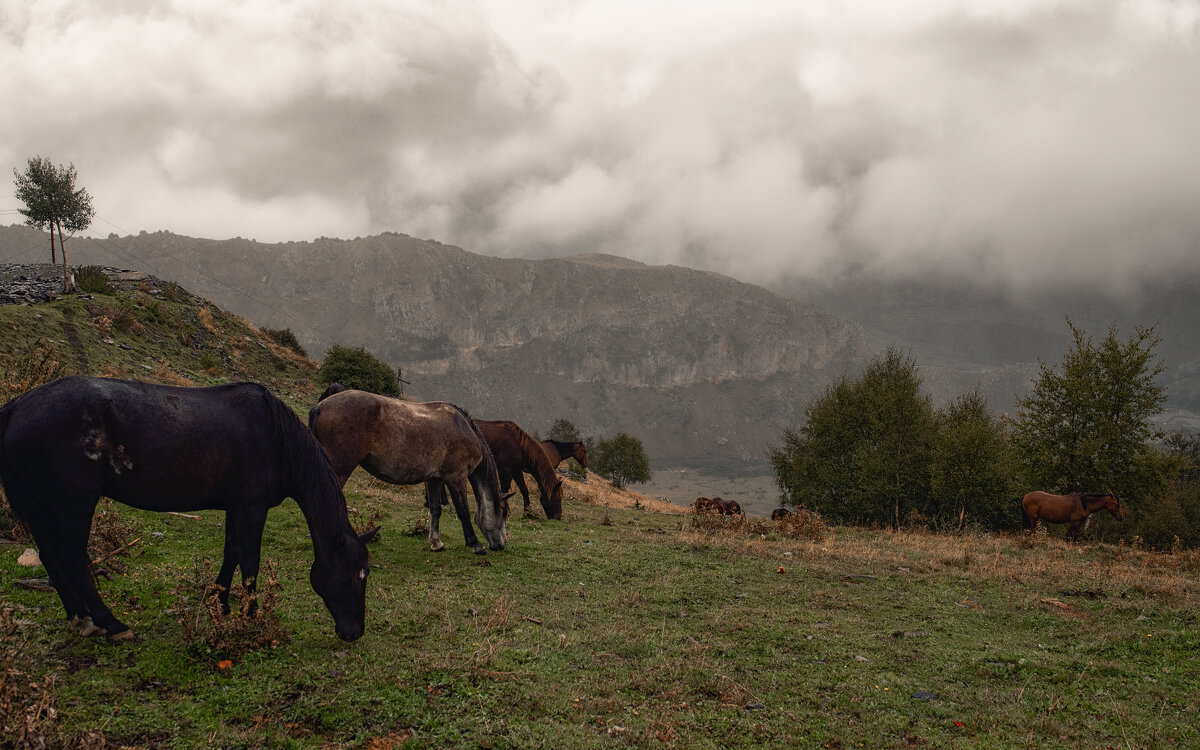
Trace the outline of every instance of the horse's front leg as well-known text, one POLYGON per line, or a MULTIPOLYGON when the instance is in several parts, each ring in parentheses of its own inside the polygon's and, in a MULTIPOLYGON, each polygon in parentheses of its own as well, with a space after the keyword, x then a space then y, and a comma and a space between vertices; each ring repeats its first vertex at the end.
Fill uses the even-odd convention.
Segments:
POLYGON ((216 579, 217 597, 223 614, 228 615, 230 611, 229 602, 229 595, 234 572, 237 567, 239 558, 237 543, 236 516, 234 512, 227 512, 225 522, 225 535, 222 564, 216 579))
POLYGON ((439 524, 443 501, 443 494, 446 486, 439 480, 431 480, 426 482, 426 503, 429 513, 429 532, 428 537, 431 550, 436 552, 444 550, 444 545, 440 539, 439 524))
POLYGON ((513 474, 513 479, 523 498, 524 505, 523 509, 526 516, 530 515, 530 495, 528 487, 525 481, 523 472, 518 471, 513 474))
POLYGON ((1069 523, 1066 535, 1067 542, 1076 541, 1078 536, 1081 524, 1081 521, 1077 520, 1071 520, 1069 523))
MULTIPOLYGON (((236 566, 241 568, 244 597, 243 610, 252 617, 257 611, 256 588, 260 563, 261 545, 268 507, 266 503, 256 503, 234 510, 227 511, 227 527, 232 525, 234 534, 233 544, 236 554, 236 566)), ((228 588, 231 583, 233 564, 227 559, 223 562, 222 575, 228 567, 228 578, 223 581, 219 577, 217 584, 225 586, 226 603, 228 598, 228 588)), ((227 602, 223 607, 224 611, 229 612, 227 602)), ((227 558, 229 551, 228 545, 229 540, 227 532, 227 558)))
POLYGON ((454 506, 455 512, 462 526, 465 541, 475 554, 487 554, 487 549, 479 542, 470 519, 470 511, 466 494, 466 483, 461 480, 449 485, 449 493, 454 506))

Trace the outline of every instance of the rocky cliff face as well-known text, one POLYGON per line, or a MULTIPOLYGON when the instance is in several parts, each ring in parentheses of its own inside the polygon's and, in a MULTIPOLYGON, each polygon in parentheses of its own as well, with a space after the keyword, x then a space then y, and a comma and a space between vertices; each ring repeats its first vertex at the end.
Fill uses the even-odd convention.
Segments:
POLYGON ((410 397, 455 401, 483 418, 511 418, 532 431, 545 431, 555 418, 567 417, 586 433, 600 435, 622 430, 640 436, 655 463, 699 466, 731 472, 761 467, 769 446, 778 442, 781 430, 800 423, 804 403, 834 377, 862 366, 868 357, 861 330, 808 304, 718 275, 677 267, 653 267, 617 257, 597 255, 538 261, 484 257, 454 247, 393 234, 348 241, 333 240, 269 245, 243 240, 207 241, 159 233, 134 237, 71 241, 71 262, 137 266, 161 278, 170 278, 261 326, 292 329, 315 357, 334 343, 365 346, 383 360, 404 368, 410 397))

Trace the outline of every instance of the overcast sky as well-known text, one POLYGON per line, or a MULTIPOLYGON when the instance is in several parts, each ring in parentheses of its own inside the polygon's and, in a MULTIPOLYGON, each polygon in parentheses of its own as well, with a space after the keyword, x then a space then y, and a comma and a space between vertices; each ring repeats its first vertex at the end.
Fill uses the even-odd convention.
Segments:
MULTIPOLYGON (((401 232, 496 255, 540 257, 596 251, 714 270, 753 282, 839 273, 848 268, 909 275, 940 271, 1012 281, 1112 282, 1200 268, 1200 0, 718 0, 389 0, 319 1, 0 0, 0 164, 9 175, 35 153, 76 166, 97 207, 97 233, 167 230, 207 238, 250 237, 269 242, 401 232)), ((10 184, 0 184, 0 224, 20 222, 10 184)))

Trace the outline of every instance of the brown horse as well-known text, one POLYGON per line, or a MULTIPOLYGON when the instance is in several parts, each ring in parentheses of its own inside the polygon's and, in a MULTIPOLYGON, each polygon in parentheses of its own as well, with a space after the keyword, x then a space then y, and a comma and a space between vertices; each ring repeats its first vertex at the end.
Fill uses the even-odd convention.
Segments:
POLYGON ((342 487, 358 465, 383 481, 403 485, 425 482, 430 516, 429 540, 432 551, 443 550, 439 529, 443 490, 448 488, 467 543, 477 554, 485 553, 471 525, 466 497, 468 481, 476 495, 476 520, 493 551, 503 550, 506 544, 507 497, 500 490, 496 464, 484 438, 464 409, 445 402, 413 402, 356 390, 345 390, 322 399, 309 413, 309 428, 323 447, 342 487))
POLYGON ((1100 510, 1107 510, 1119 521, 1124 519, 1117 495, 1111 492, 1101 493, 1073 493, 1066 495, 1056 495, 1034 490, 1022 498, 1023 528, 1032 533, 1040 520, 1049 523, 1068 523, 1066 535, 1068 540, 1076 539, 1082 522, 1090 515, 1100 510))
POLYGON ((771 520, 778 520, 793 515, 793 511, 786 508, 781 507, 773 510, 771 514, 771 520))
POLYGON ((507 420, 492 421, 474 420, 493 453, 499 474, 500 487, 506 493, 514 480, 523 497, 525 514, 529 514, 530 496, 524 477, 525 472, 532 474, 539 489, 541 504, 548 519, 561 520, 563 495, 562 482, 542 447, 526 432, 515 423, 507 420))
POLYGON ((697 497, 693 504, 694 512, 698 514, 706 513, 724 515, 737 515, 744 516, 744 512, 737 501, 725 500, 719 497, 715 498, 697 497))
POLYGON ((585 471, 588 465, 587 451, 582 441, 566 441, 542 440, 540 444, 552 466, 556 468, 565 460, 573 457, 585 471))

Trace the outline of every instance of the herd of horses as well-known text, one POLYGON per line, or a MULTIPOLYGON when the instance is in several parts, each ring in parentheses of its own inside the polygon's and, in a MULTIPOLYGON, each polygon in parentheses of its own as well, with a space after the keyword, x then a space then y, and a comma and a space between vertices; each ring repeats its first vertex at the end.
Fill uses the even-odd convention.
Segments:
MULTIPOLYGON (((588 467, 582 442, 537 441, 513 422, 474 420, 464 409, 446 402, 414 402, 330 385, 310 411, 306 427, 288 406, 264 386, 250 382, 194 389, 86 376, 68 376, 27 391, 0 408, 0 478, 13 513, 31 533, 72 627, 85 635, 100 633, 115 641, 133 638, 129 626, 117 619, 101 598, 86 549, 95 507, 102 496, 150 512, 224 510, 226 515, 222 564, 216 579, 221 607, 228 613, 228 594, 235 571, 240 568, 245 592, 252 598, 260 564, 261 544, 268 510, 290 497, 296 500, 309 528, 314 553, 309 582, 333 617, 337 636, 351 642, 364 633, 366 584, 370 571, 365 543, 378 529, 358 534, 349 522, 343 488, 357 466, 385 482, 401 485, 424 484, 431 550, 444 550, 438 529, 442 505, 452 503, 468 545, 478 554, 487 552, 475 534, 466 495, 468 484, 475 494, 475 521, 493 552, 505 549, 511 483, 516 483, 529 513, 529 494, 523 474, 533 475, 548 519, 562 519, 562 484, 555 467, 569 457, 588 467)), ((1122 513, 1116 493, 1074 493, 1065 496, 1031 491, 1021 502, 1025 529, 1032 531, 1039 521, 1068 524, 1067 539, 1075 539, 1086 517, 1105 509, 1120 521, 1122 513)), ((701 497, 693 502, 694 512, 745 516, 738 501, 701 497)), ((777 520, 791 513, 780 507, 770 516, 777 520)))
POLYGON ((365 590, 370 571, 365 543, 378 529, 359 535, 349 522, 343 488, 356 466, 394 485, 424 484, 430 519, 430 548, 442 550, 437 524, 447 493, 473 552, 486 552, 473 531, 465 492, 469 484, 476 498, 475 521, 492 551, 505 549, 510 483, 515 480, 530 507, 523 472, 534 475, 547 518, 562 518, 562 483, 554 468, 569 456, 588 466, 583 443, 537 442, 514 423, 473 420, 465 410, 445 402, 411 402, 331 385, 311 410, 307 427, 287 405, 263 386, 251 382, 194 389, 86 376, 68 376, 27 391, 0 408, 0 480, 13 513, 30 532, 72 627, 84 635, 99 633, 116 642, 132 638, 132 630, 112 613, 99 594, 87 547, 94 510, 102 496, 150 512, 222 510, 226 513, 223 559, 216 581, 222 608, 228 613, 228 594, 235 570, 240 569, 245 594, 254 597, 267 511, 289 497, 296 500, 309 528, 314 554, 309 581, 334 619, 336 635, 349 642, 362 636, 365 626, 365 590))

